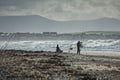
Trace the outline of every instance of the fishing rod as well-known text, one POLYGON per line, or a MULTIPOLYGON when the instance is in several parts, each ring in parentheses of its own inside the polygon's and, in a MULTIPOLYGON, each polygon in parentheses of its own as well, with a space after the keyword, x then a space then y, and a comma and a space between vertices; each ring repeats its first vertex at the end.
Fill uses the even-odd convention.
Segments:
POLYGON ((4 46, 9 40, 11 36, 10 34, 5 42, 4 41, 0 49, 1 50, 3 50, 4 46))
POLYGON ((8 38, 3 44, 0 49, 1 53, 5 52, 4 51, 7 47, 10 41, 15 35, 14 33, 10 33, 10 36, 9 34, 8 38))
MULTIPOLYGON (((84 43, 82 42, 85 42, 84 36, 84 32, 83 31, 81 36, 82 44, 84 43)), ((85 47, 85 46, 82 45, 83 49, 85 50, 85 54, 87 55, 87 51, 85 47)))
POLYGON ((9 44, 10 40, 14 37, 14 34, 13 34, 5 45, 3 49, 5 50, 9 44))

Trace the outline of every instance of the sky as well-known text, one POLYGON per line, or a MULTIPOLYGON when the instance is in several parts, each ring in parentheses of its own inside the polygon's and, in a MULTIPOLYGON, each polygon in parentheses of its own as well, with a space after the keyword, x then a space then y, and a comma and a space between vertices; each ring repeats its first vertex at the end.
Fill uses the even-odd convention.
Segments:
POLYGON ((30 15, 39 15, 53 20, 60 21, 79 20, 89 20, 101 18, 106 17, 111 18, 120 19, 120 0, 0 0, 0 16, 13 16, 30 15))
POLYGON ((120 31, 120 0, 0 0, 0 32, 43 32, 47 31, 54 32, 76 32, 96 30, 99 31, 99 30, 120 31), (27 15, 36 15, 40 17, 41 18, 37 21, 36 22, 37 17, 35 20, 32 18, 32 20, 27 18, 28 19, 23 18, 24 16, 28 16, 27 15), (13 18, 13 16, 22 16, 22 19, 20 18, 13 18), (96 22, 100 19, 106 19, 103 21, 96 22), (67 22, 69 23, 60 24, 61 20, 63 22, 67 22), (1 16, 7 16, 7 18, 1 18, 1 16), (10 17, 8 16, 12 16, 12 18, 8 19, 6 19, 10 17), (87 22, 88 21, 93 21, 90 23, 88 22, 88 25, 87 22), (81 23, 80 21, 86 21, 81 23), (70 28, 69 29, 69 30, 66 29, 70 28), (73 21, 71 22, 68 21, 73 21), (44 20, 45 18, 45 22, 44 20), (34 21, 32 21, 33 19, 34 21), (94 21, 95 19, 96 21, 94 21), (84 26, 84 30, 83 28, 84 26), (111 20, 108 20, 109 19, 111 20), (51 21, 48 21, 49 20, 51 21))

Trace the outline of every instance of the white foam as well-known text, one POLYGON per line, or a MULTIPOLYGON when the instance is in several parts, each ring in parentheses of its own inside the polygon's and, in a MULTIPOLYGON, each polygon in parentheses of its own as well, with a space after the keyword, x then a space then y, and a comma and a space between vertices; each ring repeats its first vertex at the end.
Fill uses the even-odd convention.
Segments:
MULTIPOLYGON (((74 52, 75 50, 76 52, 76 45, 77 41, 75 40, 43 40, 45 41, 41 40, 43 41, 10 41, 7 47, 5 48, 8 49, 15 49, 20 50, 18 49, 25 50, 34 50, 32 51, 37 50, 51 51, 55 51, 57 43, 58 45, 59 43, 60 48, 64 51, 68 51, 69 48, 72 47, 74 52)), ((120 40, 114 40, 110 39, 112 40, 91 40, 83 41, 83 45, 85 47, 81 50, 85 51, 83 50, 92 51, 120 51, 120 40)), ((3 42, 5 41, 0 41, 0 47, 3 46, 3 42)))

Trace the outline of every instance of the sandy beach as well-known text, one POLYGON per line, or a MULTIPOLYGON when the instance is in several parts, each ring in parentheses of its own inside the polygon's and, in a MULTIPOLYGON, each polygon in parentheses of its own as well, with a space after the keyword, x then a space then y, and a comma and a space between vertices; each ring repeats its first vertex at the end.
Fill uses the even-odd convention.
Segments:
POLYGON ((73 53, 59 53, 44 51, 31 51, 13 50, 4 50, 6 51, 1 51, 0 56, 0 80, 119 80, 120 78, 120 57, 119 52, 107 52, 111 55, 108 55, 102 52, 82 52, 82 54, 80 55, 73 53))
POLYGON ((114 51, 82 51, 81 54, 85 55, 89 55, 102 56, 115 57, 120 57, 120 52, 114 51))

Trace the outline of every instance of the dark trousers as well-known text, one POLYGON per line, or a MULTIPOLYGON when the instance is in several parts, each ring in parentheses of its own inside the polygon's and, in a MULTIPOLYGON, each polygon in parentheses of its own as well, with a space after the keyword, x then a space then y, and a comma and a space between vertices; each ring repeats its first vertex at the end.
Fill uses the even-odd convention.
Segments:
POLYGON ((77 49, 77 54, 80 54, 80 50, 81 51, 79 47, 77 49))

